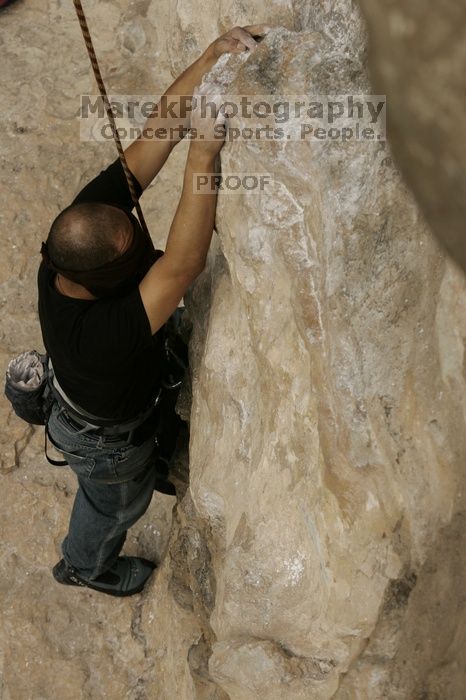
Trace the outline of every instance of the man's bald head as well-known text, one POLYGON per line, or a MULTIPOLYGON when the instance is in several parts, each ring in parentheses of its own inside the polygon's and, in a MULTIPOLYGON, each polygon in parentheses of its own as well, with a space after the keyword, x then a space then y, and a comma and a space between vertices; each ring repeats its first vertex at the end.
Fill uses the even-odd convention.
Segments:
POLYGON ((127 215, 122 210, 110 205, 93 202, 72 205, 63 210, 54 221, 51 227, 47 241, 48 252, 53 264, 64 270, 83 271, 94 269, 118 257, 123 251, 132 231, 132 225, 127 215))

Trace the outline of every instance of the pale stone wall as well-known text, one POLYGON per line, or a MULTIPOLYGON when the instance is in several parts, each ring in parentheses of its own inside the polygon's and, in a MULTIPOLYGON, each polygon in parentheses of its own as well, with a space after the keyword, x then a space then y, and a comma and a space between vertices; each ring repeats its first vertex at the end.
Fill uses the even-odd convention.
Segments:
MULTIPOLYGON (((3 406, 2 458, 1 561, 3 695, 13 699, 156 698, 160 700, 397 699, 462 700, 464 692, 465 615, 462 604, 466 566, 463 480, 466 453, 464 355, 466 311, 464 279, 434 243, 384 144, 290 144, 227 144, 222 151, 222 170, 273 173, 274 188, 260 196, 219 196, 216 234, 208 265, 187 301, 193 321, 190 486, 171 514, 175 500, 157 494, 146 517, 132 530, 125 550, 162 560, 156 579, 140 597, 118 601, 84 590, 67 590, 54 583, 49 570, 58 557, 75 486, 68 472, 48 466, 42 454, 42 432, 25 427, 3 406)), ((111 144, 79 144, 77 96, 94 88, 71 6, 39 1, 30 5, 19 2, 0 15, 3 42, 1 150, 4 182, 1 227, 5 253, 2 268, 2 361, 24 348, 41 347, 34 296, 38 251, 51 220, 84 182, 115 156, 111 144)), ((233 25, 263 21, 279 26, 246 63, 237 57, 215 70, 208 80, 238 94, 370 91, 365 62, 365 36, 358 12, 346 1, 222 3, 183 2, 85 3, 110 93, 159 93, 215 35, 233 25)), ((179 193, 184 157, 183 144, 142 200, 157 245, 163 245, 179 193)))
POLYGON ((465 233, 466 203, 464 195, 466 187, 466 124, 463 118, 464 104, 464 76, 466 68, 466 44, 462 38, 466 21, 466 6, 453 0, 429 3, 419 0, 383 0, 376 2, 361 0, 360 4, 368 22, 370 40, 370 62, 374 84, 377 90, 387 94, 391 107, 391 142, 396 158, 432 229, 462 268, 466 271, 466 246, 465 233))

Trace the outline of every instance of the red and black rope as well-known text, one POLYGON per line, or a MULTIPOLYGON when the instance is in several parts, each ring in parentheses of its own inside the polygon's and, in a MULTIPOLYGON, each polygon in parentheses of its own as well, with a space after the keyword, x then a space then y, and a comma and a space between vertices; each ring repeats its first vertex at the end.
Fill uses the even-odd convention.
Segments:
POLYGON ((96 81, 112 130, 113 136, 118 152, 119 156, 128 184, 134 206, 143 231, 150 239, 150 235, 137 197, 132 175, 128 167, 120 139, 117 130, 114 117, 98 62, 82 5, 80 0, 73 0, 76 12, 96 81))

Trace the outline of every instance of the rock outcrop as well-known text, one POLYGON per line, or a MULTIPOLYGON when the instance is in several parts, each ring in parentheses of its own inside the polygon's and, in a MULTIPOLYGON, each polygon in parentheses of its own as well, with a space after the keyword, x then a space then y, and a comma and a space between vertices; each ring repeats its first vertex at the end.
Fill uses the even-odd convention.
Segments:
POLYGON ((407 3, 400 0, 385 0, 375 3, 368 0, 359 0, 368 22, 370 42, 370 62, 375 89, 386 94, 390 105, 390 139, 395 156, 428 222, 439 239, 462 268, 466 271, 466 207, 464 195, 466 188, 466 127, 462 114, 464 103, 464 76, 466 69, 466 45, 463 39, 463 28, 466 22, 466 7, 452 0, 427 4, 421 0, 414 0, 407 3))
MULTIPOLYGON (((190 416, 189 485, 182 443, 178 457, 179 501, 159 495, 129 538, 125 551, 159 558, 158 577, 141 597, 116 602, 92 592, 61 589, 51 578, 75 488, 71 474, 47 466, 41 452, 41 432, 21 425, 2 404, 4 422, 2 465, 2 689, 6 698, 110 698, 180 700, 372 700, 413 698, 462 700, 466 681, 464 587, 465 574, 465 392, 466 284, 429 232, 383 141, 321 142, 227 142, 221 154, 223 172, 271 173, 274 182, 260 194, 218 196, 217 228, 207 266, 186 301, 193 323, 191 346, 192 387, 186 387, 179 410, 190 416)), ((224 8, 210 0, 202 5, 190 0, 181 6, 166 3, 88 3, 111 93, 131 93, 162 89, 221 29, 264 20, 276 26, 252 57, 222 60, 205 81, 208 86, 222 85, 233 95, 363 94, 371 91, 366 71, 366 39, 361 17, 350 1, 252 4, 246 11, 239 0, 224 8)), ((40 343, 35 312, 34 279, 38 250, 49 222, 82 183, 114 155, 110 144, 78 144, 76 133, 77 93, 90 91, 90 76, 71 8, 43 3, 42 11, 19 3, 3 14, 11 103, 2 140, 10 200, 1 215, 7 250, 3 269, 4 365, 11 354, 40 343), (42 41, 49 33, 67 52, 61 59, 45 56, 42 41), (31 123, 31 100, 42 109, 31 123)), ((182 148, 144 197, 144 210, 161 246, 176 202, 183 163, 182 148)))

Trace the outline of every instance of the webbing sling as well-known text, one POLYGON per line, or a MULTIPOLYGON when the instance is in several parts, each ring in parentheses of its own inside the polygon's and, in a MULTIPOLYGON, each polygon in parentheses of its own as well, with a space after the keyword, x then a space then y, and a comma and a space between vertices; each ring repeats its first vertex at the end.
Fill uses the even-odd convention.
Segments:
POLYGON ((162 393, 162 388, 160 387, 155 398, 152 399, 146 409, 140 413, 134 418, 129 420, 116 422, 113 420, 100 417, 85 410, 70 399, 59 384, 53 369, 51 360, 49 357, 48 366, 48 373, 49 385, 60 405, 62 406, 70 413, 71 417, 82 423, 84 428, 77 433, 86 432, 89 430, 102 430, 102 435, 109 436, 114 436, 123 433, 132 432, 146 421, 151 415, 158 404, 162 393))
MULTIPOLYGON (((128 445, 133 437, 135 430, 145 423, 145 422, 152 414, 161 398, 162 388, 160 388, 155 399, 150 404, 148 408, 133 420, 117 423, 111 422, 105 426, 92 423, 88 419, 93 419, 101 422, 106 420, 89 413, 76 404, 67 396, 56 378, 50 357, 48 360, 48 385, 60 407, 60 411, 64 411, 74 420, 81 424, 82 428, 76 432, 76 434, 85 433, 89 431, 99 431, 102 436, 107 437, 112 436, 117 437, 118 435, 128 433, 128 438, 123 442, 128 445)), ((46 458, 51 465, 58 466, 66 466, 69 462, 62 460, 56 460, 50 457, 48 453, 48 439, 59 452, 61 448, 54 441, 48 431, 48 423, 45 426, 45 435, 44 450, 46 458)), ((157 444, 157 438, 155 440, 157 444)))

